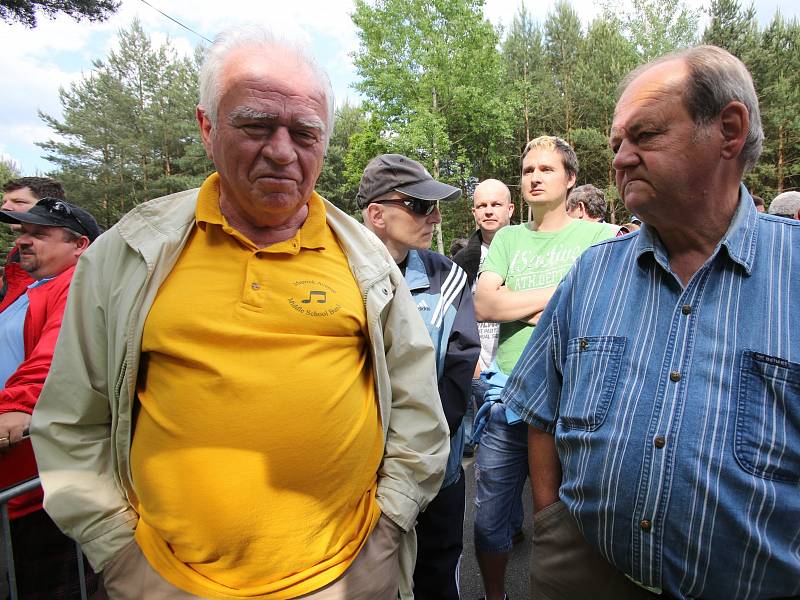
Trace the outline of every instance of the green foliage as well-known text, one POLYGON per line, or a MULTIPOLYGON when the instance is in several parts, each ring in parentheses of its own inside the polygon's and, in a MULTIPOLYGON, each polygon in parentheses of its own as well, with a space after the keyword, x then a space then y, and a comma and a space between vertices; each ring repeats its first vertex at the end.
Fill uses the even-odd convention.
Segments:
MULTIPOLYGON (((9 181, 21 176, 19 167, 11 158, 0 158, 0 189, 9 181)), ((0 265, 3 262, 6 255, 13 245, 15 237, 8 225, 4 224, 0 224, 0 265)))
POLYGON ((634 45, 644 63, 669 52, 694 45, 698 37, 697 30, 701 11, 689 8, 683 0, 633 0, 624 3, 620 0, 610 0, 605 5, 607 15, 617 15, 624 34, 634 45))
POLYGON ((101 21, 110 17, 119 7, 119 1, 109 0, 0 0, 0 19, 9 22, 18 21, 30 28, 34 28, 37 23, 37 12, 43 13, 50 18, 54 18, 59 13, 64 13, 77 20, 87 19, 91 21, 101 21))
POLYGON ((765 136, 763 152, 756 168, 744 179, 751 191, 769 200, 782 191, 800 188, 800 27, 796 20, 784 20, 778 12, 766 29, 760 31, 753 6, 743 9, 737 0, 714 0, 709 11, 711 20, 703 35, 703 41, 724 47, 741 59, 751 72, 758 93, 765 136))
MULTIPOLYGON (((592 183, 600 188, 613 189, 614 181, 608 140, 619 81, 642 60, 632 42, 622 35, 622 26, 616 18, 606 15, 595 19, 584 32, 576 13, 569 4, 560 1, 548 14, 542 30, 534 23, 524 8, 519 9, 501 49, 505 70, 506 101, 514 108, 511 117, 517 121, 511 124, 515 142, 508 152, 513 157, 512 168, 498 176, 510 185, 519 207, 517 213, 524 220, 527 214, 516 185, 519 177, 519 152, 527 140, 540 135, 556 135, 568 140, 575 148, 581 166, 578 183, 592 183)), ((615 196, 610 194, 609 221, 628 217, 614 202, 615 196)))
MULTIPOLYGON (((354 57, 364 104, 340 106, 317 190, 343 210, 356 215, 355 196, 363 169, 372 157, 387 152, 400 152, 423 162, 435 177, 462 188, 462 199, 442 205, 443 223, 437 246, 443 252, 454 237, 466 237, 475 226, 469 211, 474 186, 490 176, 505 181, 518 205, 515 219, 526 219, 519 192, 520 153, 528 139, 545 134, 562 136, 574 145, 580 161, 579 183, 591 183, 605 190, 610 203, 607 220, 622 222, 630 219, 616 192, 608 140, 619 83, 634 67, 658 55, 702 41, 725 47, 743 60, 755 78, 766 136, 762 158, 745 180, 752 190, 768 200, 780 191, 800 188, 800 25, 777 14, 768 26, 760 29, 752 6, 742 7, 739 0, 710 0, 709 24, 699 36, 699 11, 689 9, 684 0, 606 0, 602 15, 583 25, 569 2, 560 0, 539 24, 521 4, 504 37, 483 15, 483 0, 356 0, 353 16, 360 43, 354 57)), ((42 145, 72 199, 92 210, 107 227, 133 206, 149 198, 197 186, 212 168, 199 141, 194 115, 199 54, 192 59, 178 57, 169 44, 155 49, 136 21, 120 34, 119 48, 97 62, 84 78, 61 92, 63 119, 41 115, 57 136, 42 145)))
POLYGON ((564 0, 559 0, 548 15, 544 25, 545 37, 545 60, 549 73, 550 84, 555 90, 555 109, 552 114, 554 118, 550 123, 543 123, 549 131, 561 131, 566 141, 571 141, 571 133, 578 119, 576 101, 579 91, 576 87, 575 74, 582 50, 583 40, 580 21, 576 11, 564 0))
MULTIPOLYGON (((374 151, 379 147, 406 154, 424 163, 435 177, 466 189, 475 180, 487 177, 505 162, 504 147, 510 136, 505 117, 506 107, 497 94, 501 80, 500 60, 497 51, 498 35, 491 23, 483 17, 483 0, 378 0, 373 4, 358 0, 352 18, 358 29, 360 46, 353 57, 361 81, 356 85, 366 98, 365 107, 370 116, 370 131, 377 133, 382 140, 373 144, 361 137, 358 144, 352 145, 348 162, 351 174, 354 167, 365 165, 375 154, 355 154, 364 151, 374 151)), ((449 227, 449 213, 444 212, 445 227, 449 227)), ((437 242, 440 251, 444 248, 441 236, 437 242)))
POLYGON ((800 189, 800 25, 795 18, 786 22, 778 12, 770 24, 761 34, 758 47, 746 50, 745 59, 753 75, 760 102, 765 136, 764 150, 758 165, 748 181, 754 191, 768 201, 782 191, 800 189))
POLYGON ((19 168, 15 161, 9 158, 4 158, 0 157, 0 189, 10 180, 20 177, 21 175, 19 168))
POLYGON ((71 200, 91 210, 101 224, 110 226, 135 205, 146 200, 199 185, 212 168, 204 153, 193 116, 196 103, 198 68, 197 59, 180 58, 169 43, 155 49, 137 21, 119 34, 119 49, 111 51, 107 59, 95 61, 91 72, 68 88, 60 90, 63 121, 40 112, 41 119, 60 137, 39 145, 45 150, 47 159, 59 167, 52 175, 63 182, 71 200))
POLYGON ((703 35, 702 43, 715 45, 724 48, 744 61, 756 49, 759 43, 759 32, 755 10, 752 4, 748 9, 743 10, 738 0, 712 0, 709 12, 710 22, 703 35))
POLYGON ((346 159, 352 142, 358 133, 362 131, 367 123, 366 118, 361 107, 351 105, 347 103, 337 109, 333 129, 321 174, 317 182, 316 191, 339 208, 354 216, 358 211, 355 200, 358 184, 358 179, 348 178, 346 159))

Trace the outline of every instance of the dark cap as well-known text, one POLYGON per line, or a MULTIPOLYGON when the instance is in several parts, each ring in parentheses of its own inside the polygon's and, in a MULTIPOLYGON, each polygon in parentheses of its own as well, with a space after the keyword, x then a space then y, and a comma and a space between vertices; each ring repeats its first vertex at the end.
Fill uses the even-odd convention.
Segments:
POLYGON ((375 200, 393 191, 402 193, 412 198, 433 202, 454 200, 459 198, 461 194, 460 189, 435 180, 421 164, 407 157, 396 154, 384 154, 371 160, 366 167, 361 179, 356 199, 359 208, 363 208, 375 200))
POLYGON ((0 211, 0 221, 17 224, 23 223, 68 228, 82 235, 93 241, 103 232, 92 215, 81 208, 57 198, 46 197, 42 199, 27 212, 7 211, 0 211))

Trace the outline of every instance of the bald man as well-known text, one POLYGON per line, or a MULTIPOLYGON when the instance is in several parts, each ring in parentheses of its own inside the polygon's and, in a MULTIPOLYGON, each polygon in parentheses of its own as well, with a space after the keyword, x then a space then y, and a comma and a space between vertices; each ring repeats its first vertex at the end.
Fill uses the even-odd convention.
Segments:
POLYGON ((503 182, 495 179, 487 179, 479 184, 474 190, 472 213, 476 223, 477 230, 470 236, 467 247, 455 255, 454 261, 466 271, 472 283, 476 278, 480 264, 488 251, 489 246, 496 232, 510 223, 514 210, 509 189, 503 182))
MULTIPOLYGON (((466 247, 453 256, 453 261, 464 269, 474 290, 478 272, 496 232, 509 224, 515 208, 508 187, 502 182, 496 179, 487 179, 480 183, 474 190, 472 212, 476 225, 476 229, 469 239, 466 247)), ((474 376, 472 388, 472 398, 468 405, 464 421, 466 432, 465 456, 473 456, 475 447, 471 442, 472 429, 475 407, 482 403, 485 390, 480 380, 480 372, 488 369, 494 359, 498 343, 499 323, 486 321, 477 323, 481 342, 481 352, 474 376)))

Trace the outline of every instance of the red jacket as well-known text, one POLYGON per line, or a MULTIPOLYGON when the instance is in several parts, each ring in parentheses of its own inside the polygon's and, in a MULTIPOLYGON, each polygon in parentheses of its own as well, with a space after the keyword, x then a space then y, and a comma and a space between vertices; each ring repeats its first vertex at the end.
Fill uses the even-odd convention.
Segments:
MULTIPOLYGON (((74 267, 71 267, 54 278, 28 291, 29 304, 24 323, 24 358, 14 373, 8 378, 4 389, 0 390, 0 413, 16 411, 32 413, 48 373, 61 324, 74 267)), ((0 488, 28 479, 37 475, 31 444, 26 442, 15 447, 0 458, 0 488)), ((9 502, 9 511, 11 518, 18 518, 41 508, 42 492, 40 488, 9 502)), ((9 291, 0 306, 0 312, 8 306, 11 288, 9 284, 9 291)))
POLYGON ((18 261, 19 251, 18 247, 14 246, 7 256, 4 272, 6 283, 6 291, 0 303, 0 313, 4 310, 26 291, 28 285, 34 282, 30 275, 22 269, 18 261))

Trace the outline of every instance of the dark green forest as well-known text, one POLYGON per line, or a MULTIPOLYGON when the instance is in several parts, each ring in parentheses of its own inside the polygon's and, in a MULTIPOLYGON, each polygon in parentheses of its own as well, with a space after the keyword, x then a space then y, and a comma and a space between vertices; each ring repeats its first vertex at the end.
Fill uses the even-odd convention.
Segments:
MULTIPOLYGON (((500 178, 510 187, 523 219, 519 187, 519 153, 527 140, 542 134, 560 135, 576 148, 581 168, 577 184, 590 183, 606 190, 611 223, 629 218, 616 193, 608 137, 619 82, 634 66, 669 51, 698 43, 711 43, 724 47, 742 59, 752 72, 760 99, 766 137, 762 159, 745 181, 752 192, 769 200, 782 191, 800 188, 800 24, 776 13, 766 27, 759 26, 754 9, 733 0, 712 0, 706 8, 708 18, 677 0, 607 1, 600 16, 585 26, 567 1, 558 2, 541 23, 521 7, 507 28, 500 29, 484 17, 482 0, 356 0, 352 16, 360 42, 353 56, 361 105, 340 104, 318 191, 342 209, 355 213, 355 194, 362 170, 371 157, 386 151, 403 153, 423 162, 434 176, 463 189, 463 200, 445 205, 438 248, 448 248, 451 238, 467 236, 474 226, 468 209, 475 184, 488 177, 500 178)), ((82 80, 59 92, 64 118, 39 114, 57 136, 40 147, 55 167, 49 175, 64 181, 70 200, 91 210, 107 228, 135 205, 148 199, 199 185, 213 167, 205 156, 194 119, 201 48, 191 57, 181 57, 171 45, 155 46, 136 21, 119 33, 119 48, 96 62, 82 80)), ((10 168, 0 168, 0 180, 14 174, 10 168)))

